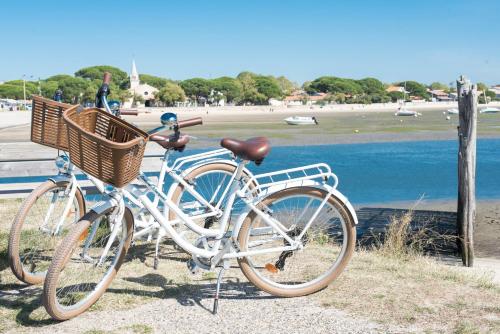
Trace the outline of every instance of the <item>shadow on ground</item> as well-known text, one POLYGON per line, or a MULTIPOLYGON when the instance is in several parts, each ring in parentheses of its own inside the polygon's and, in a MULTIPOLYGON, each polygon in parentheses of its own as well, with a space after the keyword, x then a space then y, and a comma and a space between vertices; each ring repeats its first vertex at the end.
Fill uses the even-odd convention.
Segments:
MULTIPOLYGON (((175 298, 180 305, 185 306, 197 306, 211 313, 212 309, 203 304, 202 301, 209 301, 209 305, 214 297, 216 289, 216 283, 207 283, 208 280, 201 280, 192 284, 175 284, 170 280, 166 279, 163 275, 153 273, 149 273, 140 277, 124 277, 123 280, 147 286, 160 288, 160 290, 152 291, 136 290, 128 288, 124 289, 111 288, 106 291, 110 293, 144 296, 161 299, 170 298, 175 298)), ((241 300, 256 299, 273 299, 278 298, 273 296, 265 294, 250 283, 241 281, 238 277, 225 277, 220 289, 220 300, 229 299, 241 300)))

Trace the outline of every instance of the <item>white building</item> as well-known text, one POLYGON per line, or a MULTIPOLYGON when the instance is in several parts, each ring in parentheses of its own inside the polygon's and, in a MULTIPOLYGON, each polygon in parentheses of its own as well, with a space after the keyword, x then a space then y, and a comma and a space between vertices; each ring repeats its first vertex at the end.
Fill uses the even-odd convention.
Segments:
POLYGON ((159 90, 151 85, 145 83, 141 84, 138 72, 136 67, 135 60, 133 60, 132 65, 132 70, 130 76, 130 87, 129 92, 133 95, 130 99, 124 103, 124 108, 128 108, 132 107, 134 96, 140 96, 144 99, 144 103, 136 106, 149 106, 150 102, 155 99, 154 94, 159 90))

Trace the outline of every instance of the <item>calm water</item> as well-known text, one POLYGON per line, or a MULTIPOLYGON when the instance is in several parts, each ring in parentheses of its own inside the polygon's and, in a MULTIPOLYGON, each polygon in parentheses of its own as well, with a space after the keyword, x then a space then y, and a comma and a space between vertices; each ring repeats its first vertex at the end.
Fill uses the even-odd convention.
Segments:
MULTIPOLYGON (((406 142, 336 145, 280 147, 273 147, 272 151, 261 166, 249 165, 252 172, 258 173, 320 162, 327 162, 340 179, 339 188, 354 204, 417 200, 423 193, 427 199, 455 199, 457 191, 457 141, 428 141, 426 142, 406 142)), ((500 139, 478 140, 477 151, 477 197, 483 199, 500 198, 500 139)), ((0 179, 0 183, 25 181, 24 182, 42 181, 47 177, 35 177, 31 178, 10 178, 0 179)), ((194 153, 198 150, 189 150, 185 153, 194 153)))
MULTIPOLYGON (((292 147, 275 147, 260 167, 251 167, 253 172, 267 171, 323 161, 330 165, 339 178, 339 190, 348 196, 352 203, 373 203, 417 200, 423 193, 427 199, 447 199, 456 198, 457 190, 457 155, 458 145, 457 141, 427 141, 425 142, 405 142, 292 147)), ((490 140, 479 140, 477 147, 477 198, 500 198, 500 138, 490 140)))

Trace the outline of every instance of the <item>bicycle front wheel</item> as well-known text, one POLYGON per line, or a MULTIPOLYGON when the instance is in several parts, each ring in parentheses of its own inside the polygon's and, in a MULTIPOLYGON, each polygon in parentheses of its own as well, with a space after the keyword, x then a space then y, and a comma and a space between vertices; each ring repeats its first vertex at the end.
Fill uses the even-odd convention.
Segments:
POLYGON ((78 221, 85 213, 85 201, 81 191, 77 190, 66 214, 65 210, 69 200, 68 192, 69 182, 65 181, 58 182, 46 181, 32 191, 22 204, 13 222, 9 236, 8 253, 9 264, 14 275, 20 280, 28 284, 38 284, 43 282, 54 252, 59 243, 69 231, 72 225, 78 221))
POLYGON ((288 241, 253 211, 246 217, 238 235, 238 240, 241 251, 261 251, 261 254, 238 258, 241 269, 247 278, 259 288, 273 295, 285 297, 292 297, 310 294, 323 289, 341 273, 347 264, 354 250, 356 236, 354 220, 339 199, 323 190, 311 187, 295 187, 276 192, 263 200, 258 206, 274 221, 281 225, 291 239, 296 241, 302 235, 300 239, 302 246, 295 250, 287 250, 275 252, 265 252, 266 249, 278 248, 291 245, 288 241), (321 206, 326 197, 327 201, 321 206))
MULTIPOLYGON (((215 207, 216 205, 222 211, 225 209, 228 197, 229 188, 231 184, 232 177, 236 170, 236 166, 229 163, 219 162, 214 163, 209 163, 198 167, 191 171, 185 178, 192 186, 198 195, 215 207)), ((210 211, 210 209, 194 197, 192 193, 181 184, 178 184, 172 193, 171 199, 174 203, 199 226, 206 229, 216 230, 220 228, 219 217, 213 216, 202 218, 196 217, 210 211)), ((193 245, 200 235, 192 231, 184 223, 174 225, 176 232, 193 245)), ((245 206, 241 200, 236 199, 232 207, 232 214, 238 215, 245 206)), ((248 170, 244 169, 242 177, 245 183, 252 177, 248 170)), ((178 217, 173 210, 170 210, 169 215, 170 220, 172 221, 178 217)), ((253 182, 248 188, 254 189, 255 185, 253 182)))
POLYGON ((80 314, 92 306, 102 295, 113 280, 123 261, 130 245, 133 232, 133 215, 127 208, 121 222, 114 224, 110 221, 108 214, 98 214, 91 210, 78 222, 56 250, 53 261, 47 273, 42 300, 47 311, 54 320, 67 320, 80 314))

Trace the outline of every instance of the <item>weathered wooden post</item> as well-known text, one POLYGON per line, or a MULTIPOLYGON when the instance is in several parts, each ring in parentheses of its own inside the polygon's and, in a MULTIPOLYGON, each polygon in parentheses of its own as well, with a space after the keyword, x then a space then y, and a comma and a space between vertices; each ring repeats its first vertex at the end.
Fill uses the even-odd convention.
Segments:
POLYGON ((473 226, 475 220, 476 212, 475 189, 476 159, 476 138, 477 116, 477 86, 472 84, 465 76, 461 76, 457 82, 457 86, 459 113, 459 121, 458 134, 459 140, 458 163, 458 194, 457 217, 458 237, 459 235, 458 245, 462 255, 462 259, 464 266, 472 267, 474 259, 473 226))

